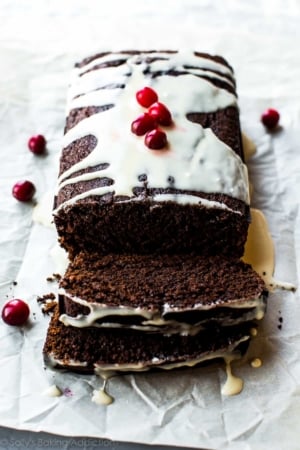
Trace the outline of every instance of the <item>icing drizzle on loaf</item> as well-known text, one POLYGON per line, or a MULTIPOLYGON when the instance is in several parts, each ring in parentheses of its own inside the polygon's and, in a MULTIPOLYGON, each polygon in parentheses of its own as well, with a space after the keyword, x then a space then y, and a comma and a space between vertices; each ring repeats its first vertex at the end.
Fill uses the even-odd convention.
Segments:
MULTIPOLYGON (((69 184, 103 178, 112 180, 111 184, 87 190, 62 203, 58 209, 90 196, 102 196, 109 193, 127 198, 140 199, 132 192, 135 187, 144 187, 144 180, 140 179, 142 174, 146 176, 148 188, 168 188, 172 178, 172 187, 186 193, 174 196, 173 201, 184 203, 194 203, 192 192, 222 193, 241 200, 249 205, 249 191, 247 169, 240 157, 227 145, 216 136, 210 128, 206 128, 187 119, 187 113, 211 113, 237 104, 236 96, 230 91, 234 84, 232 70, 226 65, 191 53, 177 52, 173 53, 155 52, 150 57, 148 53, 135 55, 121 53, 104 55, 75 70, 74 76, 69 95, 68 110, 81 107, 110 105, 110 109, 105 109, 81 121, 65 134, 63 142, 64 147, 85 136, 92 135, 97 139, 97 145, 88 156, 67 170, 60 176, 58 190, 69 184), (169 106, 175 125, 168 129, 168 149, 160 151, 149 150, 144 144, 144 138, 131 134, 130 123, 145 110, 136 102, 135 93, 146 85, 151 86, 158 94, 161 101, 169 106), (100 166, 102 170, 88 172, 84 169, 100 166), (216 86, 215 80, 219 80, 226 88, 216 86), (81 170, 85 170, 84 174, 75 174, 81 170), (192 191, 190 195, 185 191, 192 191)), ((155 195, 155 202, 165 201, 163 196, 155 195)), ((212 207, 224 207, 222 203, 213 202, 212 207)))

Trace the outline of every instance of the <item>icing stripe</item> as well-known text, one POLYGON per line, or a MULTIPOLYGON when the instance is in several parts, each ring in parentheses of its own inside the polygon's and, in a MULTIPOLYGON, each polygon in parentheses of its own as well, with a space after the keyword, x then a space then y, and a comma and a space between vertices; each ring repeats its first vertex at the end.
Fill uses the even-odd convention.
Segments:
MULTIPOLYGON (((105 177, 113 180, 111 185, 89 190, 68 200, 59 206, 60 208, 92 195, 102 196, 110 192, 117 196, 133 197, 133 188, 145 186, 139 179, 140 174, 147 174, 147 188, 168 188, 170 176, 174 179, 173 187, 179 190, 212 193, 223 193, 249 204, 249 193, 247 169, 239 156, 209 129, 187 119, 187 114, 200 112, 209 113, 232 106, 236 106, 236 96, 225 89, 218 88, 205 79, 194 75, 203 71, 202 66, 207 70, 216 70, 227 76, 232 74, 231 70, 223 64, 191 54, 177 53, 173 54, 155 53, 148 54, 152 58, 165 56, 166 60, 157 60, 148 64, 144 62, 147 54, 129 56, 125 63, 119 66, 103 68, 85 73, 83 72, 100 63, 111 62, 125 56, 117 54, 103 56, 78 69, 69 98, 78 97, 70 101, 69 107, 76 108, 89 104, 94 106, 115 103, 115 107, 102 111, 82 120, 66 133, 63 142, 64 147, 85 136, 92 135, 97 138, 97 145, 88 156, 67 170, 60 176, 58 190, 68 184, 105 177), (151 84, 158 94, 160 100, 171 110, 175 126, 166 128, 168 139, 168 149, 161 151, 151 151, 144 145, 143 136, 139 137, 131 133, 130 123, 145 110, 136 102, 135 92, 146 84, 151 84), (145 68, 150 67, 152 71, 157 69, 166 71, 175 67, 179 69, 185 65, 193 67, 197 64, 198 69, 191 69, 191 73, 177 76, 162 75, 153 79, 145 77, 145 68), (100 165, 107 164, 105 169, 82 174, 70 179, 76 172, 100 165), (124 89, 98 90, 103 86, 109 84, 126 84, 124 89)), ((196 203, 191 195, 189 203, 196 203)), ((183 202, 188 203, 187 193, 183 202)), ((182 201, 179 196, 173 200, 182 201)))
MULTIPOLYGON (((170 362, 165 361, 171 358, 166 357, 166 360, 154 357, 151 361, 132 363, 114 364, 98 363, 94 364, 95 373, 106 379, 105 373, 109 373, 109 376, 113 376, 113 372, 127 372, 131 371, 138 372, 146 371, 152 368, 167 370, 171 370, 182 367, 193 367, 205 361, 222 358, 226 359, 230 358, 232 360, 239 357, 236 350, 239 345, 249 340, 250 336, 246 335, 230 345, 225 351, 220 350, 194 358, 186 358, 185 360, 170 362)), ((53 368, 57 365, 64 367, 72 367, 79 368, 80 366, 83 368, 87 368, 87 363, 85 362, 71 360, 65 361, 59 358, 52 353, 47 356, 48 362, 53 368)))
POLYGON ((59 320, 67 326, 81 327, 94 326, 103 326, 96 323, 97 320, 112 316, 137 316, 144 319, 141 326, 135 327, 129 324, 125 327, 148 331, 147 328, 153 326, 157 331, 161 327, 167 326, 171 329, 173 328, 177 333, 179 328, 183 334, 196 334, 202 327, 203 320, 198 324, 192 324, 184 323, 174 320, 164 319, 164 315, 170 313, 179 313, 195 311, 206 311, 221 308, 228 308, 228 310, 241 309, 241 315, 240 320, 251 320, 255 318, 259 321, 264 316, 265 308, 265 301, 263 296, 247 300, 243 299, 238 299, 234 302, 223 302, 217 305, 213 304, 197 304, 192 308, 181 308, 171 307, 167 304, 163 305, 163 311, 161 314, 158 309, 148 309, 140 307, 116 306, 107 306, 106 304, 92 303, 78 297, 71 295, 61 287, 58 294, 64 295, 71 299, 73 302, 89 308, 90 312, 85 315, 81 315, 74 317, 62 313, 59 320), (253 311, 246 318, 242 310, 253 308, 253 311))

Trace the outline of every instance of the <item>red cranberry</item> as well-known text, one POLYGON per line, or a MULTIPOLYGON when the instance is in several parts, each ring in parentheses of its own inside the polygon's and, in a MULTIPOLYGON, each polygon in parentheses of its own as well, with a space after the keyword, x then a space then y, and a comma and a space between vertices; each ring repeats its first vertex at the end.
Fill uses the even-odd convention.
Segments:
POLYGON ((22 300, 18 299, 14 299, 7 302, 4 306, 2 310, 2 318, 5 323, 9 325, 18 326, 24 325, 29 316, 30 312, 29 306, 22 300))
POLYGON ((148 108, 150 106, 155 102, 157 102, 158 98, 158 96, 157 94, 152 88, 148 87, 144 87, 144 88, 136 92, 136 98, 139 104, 144 107, 148 108))
POLYGON ((155 130, 150 131, 146 134, 145 139, 145 144, 148 148, 152 149, 157 150, 163 149, 167 144, 167 137, 165 132, 159 129, 155 129, 155 130))
POLYGON ((35 187, 32 182, 25 180, 24 181, 20 181, 18 182, 13 186, 12 193, 15 198, 20 201, 26 202, 31 200, 35 192, 35 187))
POLYGON ((46 141, 43 135, 35 135, 30 138, 28 142, 28 147, 31 152, 35 154, 40 154, 44 152, 45 151, 46 141))
POLYGON ((172 121, 172 117, 170 112, 167 107, 163 104, 159 102, 155 102, 149 109, 149 113, 158 123, 162 125, 167 126, 171 125, 172 121))
POLYGON ((149 131, 155 128, 156 126, 156 122, 154 118, 152 117, 147 113, 144 113, 138 117, 133 121, 131 125, 131 132, 139 136, 145 135, 144 134, 148 131, 149 131))
POLYGON ((261 119, 262 123, 269 129, 274 129, 278 125, 280 117, 280 115, 277 110, 273 109, 269 108, 271 109, 268 109, 262 114, 261 119))

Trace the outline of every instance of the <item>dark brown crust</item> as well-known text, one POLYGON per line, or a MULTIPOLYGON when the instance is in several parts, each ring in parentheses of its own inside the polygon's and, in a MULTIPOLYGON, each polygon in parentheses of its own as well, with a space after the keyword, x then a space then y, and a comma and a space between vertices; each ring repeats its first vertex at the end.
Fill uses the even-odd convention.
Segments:
POLYGON ((153 358, 157 358, 164 363, 170 363, 186 361, 208 355, 218 351, 226 352, 229 347, 234 345, 245 336, 249 340, 252 323, 247 323, 240 326, 231 327, 224 330, 218 329, 207 330, 195 336, 183 336, 179 335, 165 336, 158 334, 148 334, 131 330, 103 329, 90 327, 81 329, 64 326, 59 320, 58 309, 52 318, 43 351, 45 362, 53 367, 53 356, 62 362, 56 366, 79 372, 94 372, 94 364, 144 364, 154 367, 153 358), (72 365, 72 361, 86 362, 87 366, 81 367, 72 365))

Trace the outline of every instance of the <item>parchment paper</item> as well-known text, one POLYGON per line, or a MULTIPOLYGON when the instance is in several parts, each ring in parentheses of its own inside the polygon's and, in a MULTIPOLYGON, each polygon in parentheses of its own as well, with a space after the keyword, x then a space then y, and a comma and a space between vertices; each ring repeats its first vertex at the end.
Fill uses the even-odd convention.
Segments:
POLYGON ((249 164, 250 177, 254 185, 253 205, 262 209, 268 220, 277 255, 275 278, 298 284, 299 277, 300 233, 299 200, 300 178, 300 86, 299 33, 300 1, 253 2, 183 1, 121 2, 112 0, 108 3, 82 0, 64 1, 33 0, 24 3, 13 0, 1 0, 0 59, 0 148, 1 162, 0 185, 0 305, 10 298, 17 297, 28 301, 32 310, 29 325, 17 329, 0 322, 0 425, 20 429, 51 432, 64 435, 102 437, 116 440, 212 449, 298 449, 300 402, 300 317, 299 294, 279 291, 270 296, 267 314, 251 347, 245 363, 234 367, 235 373, 246 381, 243 392, 235 397, 222 397, 220 389, 226 377, 222 365, 170 373, 129 375, 112 378, 108 389, 116 400, 110 407, 102 407, 91 402, 92 391, 102 384, 95 376, 82 376, 63 373, 58 374, 44 369, 41 353, 49 318, 43 316, 36 300, 36 296, 55 291, 56 285, 45 280, 55 269, 49 254, 56 240, 54 231, 32 222, 32 205, 18 203, 10 194, 15 181, 24 178, 32 180, 38 189, 35 198, 38 202, 47 191, 54 188, 64 120, 65 100, 70 71, 74 63, 82 57, 102 49, 155 48, 191 48, 221 54, 234 66, 237 79, 243 129, 257 145, 257 152, 249 164), (258 118, 266 107, 275 107, 281 112, 281 129, 275 133, 267 133, 258 118), (27 148, 27 139, 38 132, 47 137, 47 155, 39 157, 32 155, 27 148), (42 396, 43 390, 55 383, 65 394, 58 398, 42 396), (263 360, 262 368, 253 369, 249 363, 255 356, 263 360))

